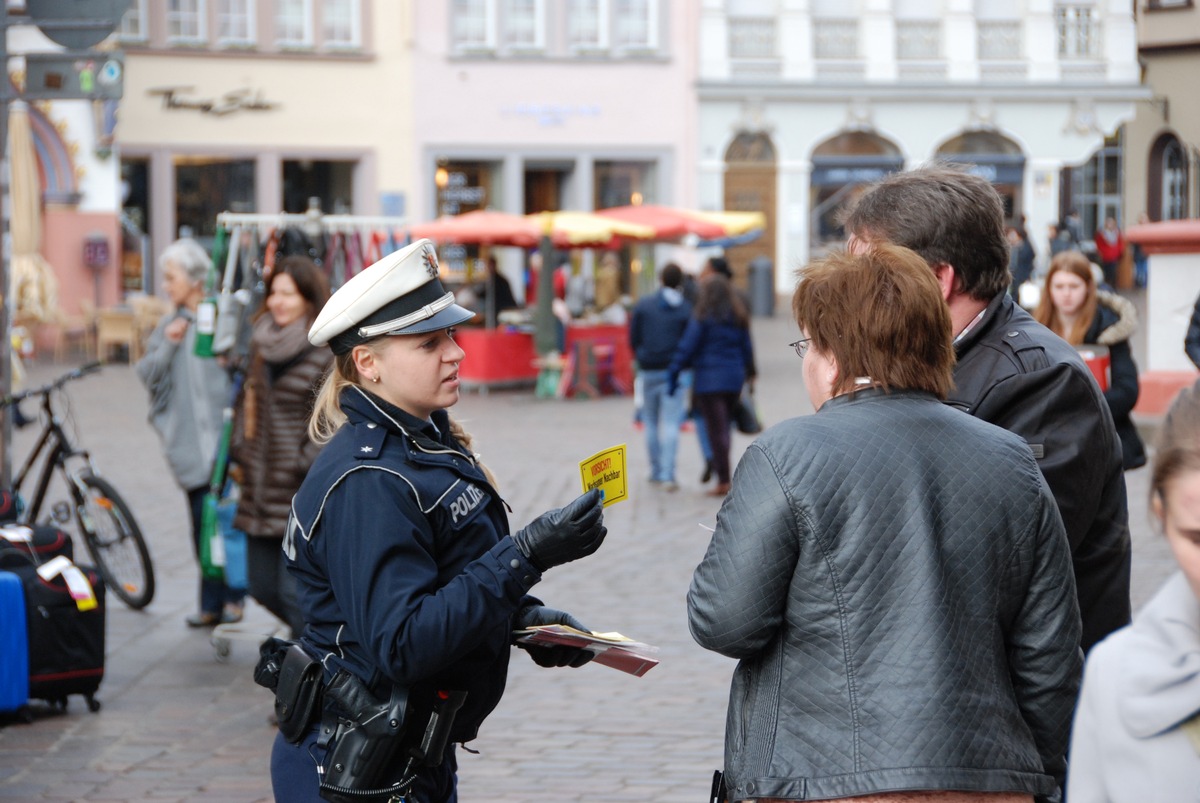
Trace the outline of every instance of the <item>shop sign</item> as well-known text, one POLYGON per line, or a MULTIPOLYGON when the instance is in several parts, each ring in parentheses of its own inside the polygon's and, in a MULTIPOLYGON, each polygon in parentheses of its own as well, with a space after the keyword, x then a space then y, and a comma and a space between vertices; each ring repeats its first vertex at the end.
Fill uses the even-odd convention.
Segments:
POLYGON ((253 92, 249 89, 234 90, 226 93, 219 99, 200 99, 186 96, 195 90, 189 86, 173 86, 148 89, 147 94, 151 96, 161 96, 163 100, 163 108, 175 110, 194 110, 206 115, 224 116, 240 111, 267 111, 279 108, 281 104, 264 100, 262 90, 253 92))

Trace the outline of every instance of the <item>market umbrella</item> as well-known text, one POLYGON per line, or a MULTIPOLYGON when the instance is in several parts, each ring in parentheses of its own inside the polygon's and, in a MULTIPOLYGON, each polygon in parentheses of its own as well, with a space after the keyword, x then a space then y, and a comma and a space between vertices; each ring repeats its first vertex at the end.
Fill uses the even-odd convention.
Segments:
POLYGON ((654 205, 631 205, 598 210, 597 215, 636 224, 649 226, 655 230, 654 241, 675 242, 690 234, 702 239, 711 239, 726 236, 729 230, 719 221, 703 218, 700 213, 685 209, 654 205))
POLYGON ((10 290, 13 295, 13 308, 16 316, 43 321, 49 320, 57 304, 57 281, 51 268, 39 252, 42 230, 41 187, 27 104, 21 100, 10 104, 9 123, 10 190, 11 210, 10 222, 12 254, 10 272, 10 290))
POLYGON ((414 225, 409 228, 409 234, 412 239, 428 238, 439 244, 452 243, 456 244, 507 245, 528 248, 538 245, 541 231, 535 223, 524 216, 489 210, 477 210, 457 215, 440 217, 432 222, 414 225))
POLYGON ((561 249, 584 248, 617 248, 629 241, 653 241, 655 234, 652 227, 587 212, 569 211, 545 211, 527 216, 543 235, 548 235, 553 245, 561 249))

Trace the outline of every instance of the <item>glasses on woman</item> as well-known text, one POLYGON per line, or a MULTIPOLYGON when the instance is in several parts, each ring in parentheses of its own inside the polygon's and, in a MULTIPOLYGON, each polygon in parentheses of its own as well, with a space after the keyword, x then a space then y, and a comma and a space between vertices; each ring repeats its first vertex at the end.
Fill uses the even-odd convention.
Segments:
POLYGON ((803 338, 801 339, 789 344, 795 351, 798 356, 803 359, 809 349, 811 338, 803 338))

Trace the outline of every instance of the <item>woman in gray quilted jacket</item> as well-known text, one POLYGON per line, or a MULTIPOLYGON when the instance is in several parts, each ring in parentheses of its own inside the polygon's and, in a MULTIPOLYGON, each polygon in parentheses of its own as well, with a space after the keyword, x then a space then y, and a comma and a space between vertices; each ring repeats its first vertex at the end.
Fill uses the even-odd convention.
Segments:
POLYGON ((320 449, 307 435, 307 426, 319 387, 333 360, 328 349, 311 346, 307 337, 308 329, 329 297, 328 281, 309 257, 292 255, 281 258, 267 278, 264 303, 254 318, 247 374, 236 408, 231 454, 241 494, 233 526, 247 533, 247 587, 252 597, 299 635, 304 623, 296 601, 293 582, 285 567, 282 545, 293 497, 320 449))
POLYGON ((725 736, 725 777, 730 801, 849 800, 876 803, 1024 803, 1060 800, 1070 719, 1081 670, 1080 624, 1068 544, 1059 513, 1027 444, 1017 436, 942 404, 951 386, 954 357, 950 318, 937 277, 920 256, 901 247, 881 246, 861 255, 835 254, 805 268, 793 300, 804 383, 816 411, 769 428, 743 455, 688 594, 689 626, 701 646, 740 660, 733 682, 725 736))

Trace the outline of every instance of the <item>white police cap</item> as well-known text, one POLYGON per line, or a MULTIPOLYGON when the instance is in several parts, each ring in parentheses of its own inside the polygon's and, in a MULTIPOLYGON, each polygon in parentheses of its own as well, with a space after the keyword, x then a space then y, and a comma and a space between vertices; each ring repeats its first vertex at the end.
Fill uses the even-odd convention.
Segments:
POLYGON ((454 303, 454 295, 445 290, 438 277, 438 264, 434 244, 429 239, 421 239, 381 259, 350 279, 336 291, 322 309, 308 334, 309 342, 316 346, 328 343, 335 354, 348 353, 354 346, 383 335, 420 334, 454 326, 473 317, 473 313, 454 303))

